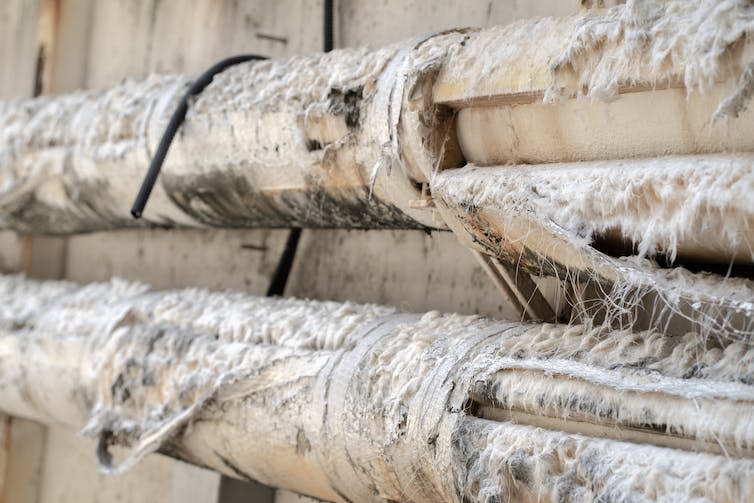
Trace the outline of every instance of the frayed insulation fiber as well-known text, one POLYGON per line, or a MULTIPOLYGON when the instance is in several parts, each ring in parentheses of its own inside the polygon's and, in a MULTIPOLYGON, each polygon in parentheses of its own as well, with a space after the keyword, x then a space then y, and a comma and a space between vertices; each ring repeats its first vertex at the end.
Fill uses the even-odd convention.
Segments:
MULTIPOLYGON (((402 169, 393 144, 395 122, 390 113, 393 90, 399 86, 408 49, 396 46, 374 51, 362 49, 340 50, 328 54, 240 64, 223 71, 190 105, 187 118, 170 149, 160 179, 145 214, 146 224, 163 226, 266 227, 425 228, 433 222, 407 205, 421 194, 402 169), (373 176, 374 167, 385 165, 378 176, 373 176)), ((128 210, 172 111, 189 84, 185 76, 153 76, 141 81, 129 80, 114 88, 0 104, 0 225, 5 228, 42 233, 73 233, 136 226, 128 210)))
POLYGON ((508 25, 480 31, 465 42, 452 48, 433 88, 434 102, 463 104, 473 98, 508 101, 518 97, 518 102, 543 100, 550 103, 573 97, 584 97, 605 100, 627 91, 681 86, 690 91, 707 91, 731 78, 739 84, 738 92, 723 103, 719 113, 742 111, 746 103, 735 99, 749 94, 747 71, 753 61, 748 36, 754 27, 754 15, 748 0, 629 0, 624 4, 607 10, 597 9, 566 18, 544 18, 520 21, 508 25))
MULTIPOLYGON (((591 11, 567 18, 530 20, 484 30, 456 30, 417 38, 379 50, 347 49, 325 54, 236 65, 218 76, 192 103, 184 125, 170 152, 143 224, 165 226, 262 227, 290 226, 364 228, 389 227, 459 229, 458 213, 470 213, 464 203, 447 194, 451 188, 436 175, 446 169, 459 169, 452 192, 475 186, 481 171, 474 172, 474 182, 462 182, 465 166, 518 166, 536 177, 541 165, 579 177, 561 188, 551 188, 553 205, 570 197, 580 176, 618 196, 625 207, 602 206, 581 193, 581 208, 544 208, 548 214, 568 212, 566 230, 583 221, 582 244, 603 231, 636 249, 640 259, 663 255, 719 264, 752 263, 750 198, 722 195, 720 204, 709 203, 723 190, 744 195, 750 183, 750 159, 743 154, 754 151, 754 113, 747 107, 750 85, 752 8, 744 1, 703 2, 634 0, 612 9, 591 11), (671 187, 665 180, 675 173, 679 195, 693 192, 682 184, 686 176, 695 184, 718 174, 723 176, 693 198, 651 193, 648 186, 671 187), (603 161, 580 169, 573 162, 603 161), (711 219, 702 217, 707 206, 713 211, 711 219)), ((152 76, 142 81, 128 81, 112 89, 0 104, 0 226, 28 232, 55 233, 82 232, 140 225, 127 212, 166 121, 189 80, 181 76, 152 76)), ((476 229, 472 241, 492 232, 508 232, 500 226, 476 229)), ((531 209, 542 205, 536 194, 524 194, 531 209)), ((501 185, 498 173, 487 185, 501 185)))
POLYGON ((591 285, 602 302, 583 300, 576 294, 569 299, 575 311, 594 319, 594 311, 602 311, 603 321, 627 327, 648 326, 677 336, 694 329, 711 337, 750 338, 754 330, 754 282, 744 277, 731 277, 724 273, 693 272, 681 266, 661 267, 655 259, 658 255, 693 262, 720 259, 727 269, 737 256, 743 264, 749 264, 754 225, 754 209, 750 195, 754 185, 751 155, 684 156, 618 161, 602 161, 507 167, 469 167, 442 171, 433 178, 433 195, 454 231, 466 244, 531 274, 555 276, 574 290, 591 285), (631 241, 636 249, 635 255, 615 256, 599 250, 612 242, 631 241))
POLYGON ((65 282, 35 282, 19 276, 0 277, 0 408, 8 413, 83 429, 84 433, 99 438, 98 459, 105 471, 122 471, 156 450, 238 477, 248 478, 333 501, 532 501, 651 500, 744 501, 754 497, 754 350, 750 341, 711 340, 693 332, 680 337, 578 326, 514 323, 444 313, 406 314, 389 307, 253 297, 233 292, 216 293, 193 289, 161 292, 120 280, 83 286, 65 282))
POLYGON ((597 10, 571 18, 530 20, 482 31, 450 50, 431 87, 432 106, 449 108, 456 116, 454 131, 465 162, 427 172, 433 200, 444 221, 467 246, 529 274, 555 276, 571 290, 572 320, 637 329, 652 328, 680 337, 690 329, 712 337, 749 338, 754 330, 754 290, 748 271, 754 260, 754 209, 751 205, 754 116, 750 106, 754 9, 745 1, 633 1, 609 10, 597 10))
MULTIPOLYGON (((566 285, 573 312, 569 324, 518 323, 441 313, 409 314, 390 307, 262 298, 200 290, 158 291, 122 280, 84 286, 63 282, 34 282, 18 276, 0 278, 0 409, 11 414, 68 425, 100 440, 96 456, 105 472, 124 471, 150 453, 161 452, 226 473, 334 501, 745 501, 754 499, 754 282, 719 270, 752 264, 754 116, 750 110, 753 12, 749 1, 637 1, 564 19, 531 20, 488 30, 454 30, 374 51, 358 49, 236 66, 219 75, 193 103, 145 215, 147 225, 241 227, 268 226, 449 228, 466 245, 524 274, 555 276, 566 285)), ((132 226, 127 210, 165 122, 189 80, 181 76, 153 76, 109 89, 0 105, 0 226, 26 231, 68 233, 132 226)))
MULTIPOLYGON (((744 1, 703 2, 634 0, 613 9, 591 11, 567 18, 529 20, 487 30, 460 29, 416 38, 378 50, 344 49, 325 54, 240 64, 224 71, 192 102, 181 132, 171 148, 145 222, 159 226, 408 228, 445 227, 442 215, 428 205, 423 188, 438 169, 474 164, 525 164, 754 150, 750 130, 754 120, 748 107, 752 54, 748 35, 754 23, 750 6, 744 1)), ((188 84, 187 76, 151 76, 142 81, 130 80, 112 89, 0 104, 0 226, 29 232, 74 233, 138 225, 127 211, 174 106, 188 84)))

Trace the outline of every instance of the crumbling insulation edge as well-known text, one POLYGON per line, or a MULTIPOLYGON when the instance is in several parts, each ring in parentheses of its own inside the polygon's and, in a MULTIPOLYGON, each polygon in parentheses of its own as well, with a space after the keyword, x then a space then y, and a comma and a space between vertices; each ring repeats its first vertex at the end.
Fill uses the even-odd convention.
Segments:
MULTIPOLYGON (((171 147, 145 217, 145 223, 159 226, 405 228, 444 227, 430 212, 415 210, 410 203, 422 196, 419 181, 412 180, 402 160, 396 127, 401 113, 404 82, 422 60, 413 50, 417 40, 432 40, 431 46, 445 50, 460 39, 452 33, 426 37, 378 50, 346 49, 324 54, 241 64, 224 70, 191 104, 185 122, 171 147)), ((141 81, 129 80, 109 90, 80 92, 0 104, 0 227, 36 233, 71 233, 136 226, 127 210, 173 109, 189 83, 184 76, 151 76, 141 81)))
POLYGON ((749 194, 754 183, 752 155, 745 154, 697 156, 672 156, 663 158, 512 167, 470 167, 438 173, 431 183, 439 212, 464 244, 515 266, 522 271, 537 275, 553 275, 575 290, 591 285, 600 301, 588 305, 576 295, 569 299, 577 318, 639 329, 650 327, 672 335, 682 335, 691 330, 713 337, 748 340, 754 331, 754 281, 719 273, 692 272, 678 265, 665 269, 652 260, 658 252, 673 256, 691 250, 721 259, 722 264, 730 264, 737 249, 745 265, 750 260, 754 211, 749 194), (595 239, 612 231, 638 248, 640 255, 617 258, 599 250, 595 239), (620 167, 608 176, 604 173, 608 166, 620 167))

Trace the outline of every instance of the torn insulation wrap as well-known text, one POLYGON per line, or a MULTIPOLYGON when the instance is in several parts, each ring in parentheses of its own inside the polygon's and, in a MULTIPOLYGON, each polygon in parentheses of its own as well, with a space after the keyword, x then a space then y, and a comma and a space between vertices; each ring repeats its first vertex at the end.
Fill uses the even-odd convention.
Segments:
POLYGON ((751 265, 754 236, 754 208, 750 195, 754 182, 751 155, 682 156, 642 160, 606 161, 501 167, 470 167, 444 171, 433 177, 432 190, 438 209, 464 244, 532 274, 555 276, 576 291, 590 285, 597 300, 569 299, 578 317, 639 329, 649 327, 681 336, 690 329, 714 337, 742 339, 754 333, 754 282, 745 277, 729 277, 733 264, 751 265), (694 272, 684 268, 684 264, 702 269, 694 272))
MULTIPOLYGON (((144 215, 146 224, 165 226, 261 227, 423 228, 443 225, 429 214, 412 209, 408 202, 421 196, 420 188, 403 169, 395 138, 404 78, 411 44, 370 51, 363 49, 333 51, 327 54, 239 64, 224 71, 190 104, 187 117, 169 151, 160 178, 144 215)), ((151 76, 142 81, 128 80, 114 88, 0 104, 0 225, 5 228, 42 233, 72 233, 136 226, 128 211, 169 118, 189 83, 183 76, 151 76)))
POLYGON ((100 439, 99 461, 108 472, 126 469, 145 455, 158 450, 235 477, 248 478, 333 501, 480 501, 562 499, 700 499, 712 501, 738 501, 754 497, 754 386, 754 348, 749 340, 730 341, 689 333, 682 337, 572 326, 511 323, 451 314, 405 314, 388 307, 252 297, 240 293, 187 290, 161 292, 123 281, 83 286, 60 282, 34 282, 17 276, 0 278, 0 408, 8 413, 79 428, 100 439), (127 448, 117 460, 110 458, 113 444, 127 448))
MULTIPOLYGON (((744 2, 654 2, 646 0, 566 18, 530 20, 483 30, 453 30, 417 38, 378 50, 346 49, 324 54, 238 64, 221 73, 190 105, 186 120, 172 146, 145 215, 147 225, 237 227, 446 228, 454 222, 444 222, 432 205, 431 184, 436 171, 473 164, 541 163, 754 150, 751 131, 754 115, 746 109, 752 52, 749 41, 753 14, 744 2), (735 107, 725 105, 737 95, 735 107)), ((153 76, 141 81, 130 80, 112 89, 0 104, 0 226, 28 232, 71 233, 138 225, 127 212, 170 115, 189 80, 180 76, 153 76)), ((605 175, 618 166, 607 165, 605 175)))
MULTIPOLYGON (((468 34, 464 43, 452 45, 423 93, 425 98, 419 114, 436 115, 433 134, 443 125, 442 116, 455 115, 455 123, 445 137, 452 146, 451 151, 460 150, 462 162, 450 162, 450 167, 460 167, 465 163, 479 165, 537 164, 679 155, 754 151, 754 112, 748 107, 754 87, 754 13, 748 1, 633 0, 608 10, 597 9, 569 17, 525 20, 468 34)), ((429 180, 436 169, 449 163, 422 163, 429 180)), ((435 157, 447 155, 448 148, 434 147, 435 157)), ((429 145, 432 134, 425 134, 424 142, 429 145)))
POLYGON ((563 236, 574 247, 585 247, 599 242, 642 258, 666 257, 667 263, 754 264, 754 156, 750 153, 695 156, 668 156, 656 158, 488 167, 467 166, 461 169, 443 171, 433 178, 433 194, 461 213, 485 212, 504 231, 517 219, 530 219, 553 236, 563 236))
POLYGON ((689 329, 723 337, 747 337, 754 329, 754 308, 750 269, 754 261, 754 209, 751 205, 754 112, 748 107, 752 86, 754 11, 746 1, 630 0, 624 5, 563 18, 533 19, 465 34, 465 41, 450 47, 442 62, 413 82, 402 119, 404 152, 424 152, 413 156, 427 180, 434 210, 465 245, 527 274, 556 276, 571 290, 593 289, 600 301, 575 294, 569 301, 581 320, 616 322, 616 326, 652 327, 683 335, 689 329))
POLYGON ((609 100, 622 92, 680 87, 693 91, 707 92, 718 83, 734 79, 740 86, 718 110, 721 115, 745 108, 751 90, 745 73, 754 61, 750 37, 754 27, 754 13, 748 0, 628 0, 625 4, 608 9, 596 9, 565 18, 546 18, 523 20, 503 26, 480 31, 461 45, 454 46, 433 87, 433 101, 460 107, 474 104, 550 102, 576 97, 609 100))

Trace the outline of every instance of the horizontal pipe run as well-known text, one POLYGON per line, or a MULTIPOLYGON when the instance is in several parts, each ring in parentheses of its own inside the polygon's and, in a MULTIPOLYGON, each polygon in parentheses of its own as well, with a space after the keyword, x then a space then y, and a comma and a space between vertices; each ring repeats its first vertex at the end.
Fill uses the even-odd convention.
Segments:
MULTIPOLYGON (((638 6, 586 12, 566 18, 529 20, 484 30, 454 30, 417 38, 378 50, 348 49, 322 54, 239 64, 222 71, 189 105, 186 119, 173 143, 146 215, 146 225, 241 227, 451 228, 433 207, 427 188, 437 171, 472 164, 541 163, 754 150, 750 133, 754 116, 748 109, 747 69, 754 60, 749 34, 752 14, 743 6, 715 10, 714 5, 689 2, 646 3, 638 6), (716 15, 716 23, 698 23, 716 15), (662 53, 664 65, 654 63, 662 53)), ((0 227, 29 232, 62 234, 134 226, 128 210, 169 119, 190 81, 183 76, 153 76, 141 81, 131 80, 111 89, 0 104, 0 227)))
POLYGON ((389 307, 250 297, 236 292, 213 293, 202 290, 153 291, 144 285, 118 281, 84 286, 63 282, 36 282, 15 276, 0 277, 0 409, 8 413, 72 427, 99 438, 98 460, 107 471, 126 469, 145 455, 157 450, 235 477, 246 477, 332 501, 462 501, 486 501, 495 495, 523 500, 551 499, 570 491, 588 497, 683 499, 692 495, 718 501, 754 496, 754 430, 751 344, 710 340, 696 333, 680 338, 649 332, 636 334, 599 328, 502 322, 450 314, 406 314, 389 307), (111 458, 112 445, 126 446, 120 457, 111 458), (527 425, 528 417, 544 418, 527 425))
MULTIPOLYGON (((442 227, 429 210, 415 210, 410 203, 421 198, 421 183, 413 178, 402 161, 397 129, 406 77, 404 67, 414 63, 414 46, 422 40, 375 51, 351 49, 281 60, 240 63, 215 76, 211 83, 190 101, 186 118, 171 146, 142 224, 131 219, 129 209, 170 117, 190 83, 184 76, 150 76, 143 80, 128 80, 114 88, 0 104, 0 227, 28 232, 62 234, 138 226, 408 228, 442 227)), ((433 37, 431 42, 443 48, 461 36, 450 34, 433 37)))

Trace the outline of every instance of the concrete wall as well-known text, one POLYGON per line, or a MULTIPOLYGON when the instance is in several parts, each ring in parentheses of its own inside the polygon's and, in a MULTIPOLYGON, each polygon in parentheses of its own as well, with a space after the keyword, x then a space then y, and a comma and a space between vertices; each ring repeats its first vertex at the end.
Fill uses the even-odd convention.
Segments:
MULTIPOLYGON (((321 51, 322 44, 322 1, 314 0, 12 0, 0 1, 0 98, 5 99, 113 85, 125 77, 157 72, 197 73, 222 57, 241 52, 253 52, 273 57, 321 51)), ((514 315, 470 254, 451 234, 410 231, 304 231, 285 294, 301 297, 393 304, 412 311, 439 310, 507 317, 514 315)), ((116 276, 147 281, 159 287, 203 286, 216 289, 233 288, 264 295, 288 234, 287 230, 214 231, 127 231, 58 238, 0 233, 0 267, 5 271, 21 271, 36 277, 64 277, 79 281, 103 280, 116 276)), ((6 439, 3 457, 2 501, 85 501, 160 502, 271 501, 271 492, 221 479, 216 474, 155 455, 126 475, 105 477, 96 472, 92 444, 72 433, 15 419, 6 419, 3 435, 6 439)), ((459 26, 490 26, 532 16, 571 14, 581 8, 578 0, 483 1, 421 0, 336 0, 336 46, 378 46, 419 34, 459 26)), ((304 501, 294 494, 278 492, 276 502, 304 501)))

